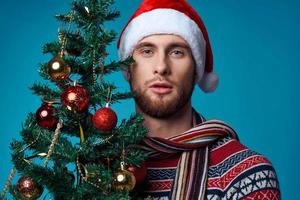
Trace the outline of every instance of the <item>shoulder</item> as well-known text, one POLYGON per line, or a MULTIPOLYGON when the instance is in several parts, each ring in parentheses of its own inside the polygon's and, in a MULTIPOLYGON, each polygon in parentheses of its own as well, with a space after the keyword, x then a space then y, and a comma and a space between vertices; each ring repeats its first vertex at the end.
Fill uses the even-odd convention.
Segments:
POLYGON ((214 145, 210 147, 208 177, 208 193, 226 197, 225 199, 239 199, 244 197, 248 197, 254 199, 259 199, 259 195, 270 196, 266 199, 280 199, 279 185, 275 170, 270 161, 264 156, 250 149, 239 142, 238 140, 227 137, 216 142, 214 145))

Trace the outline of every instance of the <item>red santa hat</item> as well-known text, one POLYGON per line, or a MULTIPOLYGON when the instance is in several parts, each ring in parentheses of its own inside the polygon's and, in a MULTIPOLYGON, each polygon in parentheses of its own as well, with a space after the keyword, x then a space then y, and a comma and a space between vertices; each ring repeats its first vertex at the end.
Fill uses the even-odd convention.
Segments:
POLYGON ((124 60, 130 56, 131 56, 135 47, 139 41, 148 36, 156 34, 173 34, 182 37, 190 46, 196 65, 197 76, 196 81, 201 89, 205 92, 213 92, 216 88, 218 84, 218 76, 213 71, 213 57, 208 35, 207 31, 203 22, 195 10, 184 0, 144 0, 140 6, 130 19, 122 31, 118 43, 118 51, 120 60, 124 60))

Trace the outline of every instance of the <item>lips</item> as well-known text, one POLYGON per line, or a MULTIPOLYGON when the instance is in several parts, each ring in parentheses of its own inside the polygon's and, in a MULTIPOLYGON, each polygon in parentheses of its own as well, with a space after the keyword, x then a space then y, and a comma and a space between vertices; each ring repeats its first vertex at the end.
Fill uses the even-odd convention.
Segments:
POLYGON ((156 82, 152 84, 149 87, 151 91, 157 94, 161 94, 160 95, 171 93, 173 88, 171 84, 167 82, 156 82))

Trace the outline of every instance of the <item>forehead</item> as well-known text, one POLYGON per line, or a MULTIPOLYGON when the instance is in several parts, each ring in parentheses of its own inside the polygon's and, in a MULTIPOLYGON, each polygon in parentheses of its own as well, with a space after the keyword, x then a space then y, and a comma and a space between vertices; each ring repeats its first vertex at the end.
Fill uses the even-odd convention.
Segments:
POLYGON ((178 46, 182 46, 188 48, 190 48, 188 43, 181 37, 177 35, 169 34, 154 34, 156 35, 152 35, 145 37, 138 42, 136 46, 137 47, 144 44, 150 44, 154 46, 167 46, 171 45, 178 44, 178 46))

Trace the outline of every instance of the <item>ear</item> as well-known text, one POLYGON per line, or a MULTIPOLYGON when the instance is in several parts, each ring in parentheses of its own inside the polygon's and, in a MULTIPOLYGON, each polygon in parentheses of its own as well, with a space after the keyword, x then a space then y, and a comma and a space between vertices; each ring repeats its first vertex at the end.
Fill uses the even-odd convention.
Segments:
POLYGON ((127 69, 125 73, 126 73, 126 77, 125 77, 127 81, 130 81, 131 77, 130 69, 127 69))
POLYGON ((122 70, 122 73, 125 79, 130 82, 131 77, 131 73, 132 69, 135 65, 135 62, 132 56, 133 61, 127 68, 122 70))
POLYGON ((124 77, 127 81, 129 81, 131 77, 130 75, 130 71, 129 73, 130 69, 126 69, 128 70, 122 70, 122 73, 124 77))

